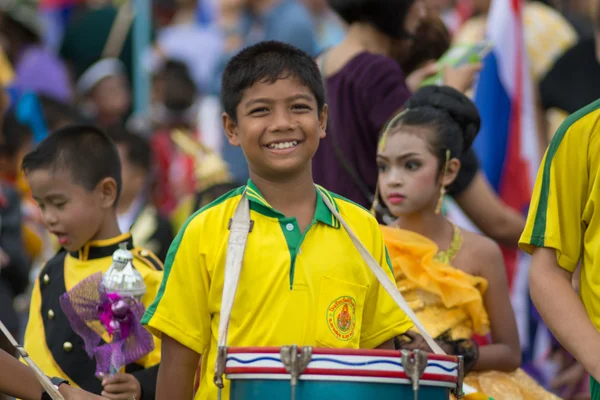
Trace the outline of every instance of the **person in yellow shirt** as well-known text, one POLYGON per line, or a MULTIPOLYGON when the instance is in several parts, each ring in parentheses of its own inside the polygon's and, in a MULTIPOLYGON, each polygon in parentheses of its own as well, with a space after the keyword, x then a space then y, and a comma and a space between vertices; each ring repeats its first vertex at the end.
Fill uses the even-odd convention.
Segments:
MULTIPOLYGON (((73 331, 58 299, 84 279, 98 272, 105 273, 112 264, 112 254, 125 242, 134 256, 134 266, 144 278, 147 289, 142 301, 147 307, 157 293, 162 276, 162 263, 146 249, 134 248, 130 233, 120 233, 116 215, 116 205, 122 186, 120 161, 116 146, 103 132, 92 126, 75 125, 54 131, 23 159, 22 168, 30 185, 33 197, 40 207, 44 224, 50 233, 56 236, 63 249, 44 265, 33 289, 24 347, 36 364, 48 375, 63 377, 75 386, 112 399, 152 400, 154 396, 160 356, 160 342, 155 339, 155 349, 143 358, 125 367, 124 371, 101 381, 95 376, 96 362, 87 356, 83 340, 73 331)), ((106 343, 110 337, 102 337, 106 343)))
MULTIPOLYGON (((212 380, 217 354, 217 333, 220 320, 229 222, 241 199, 248 198, 252 225, 243 256, 243 263, 228 332, 228 346, 280 346, 292 344, 336 348, 394 348, 394 338, 412 328, 411 322, 379 283, 326 203, 322 195, 336 208, 389 278, 393 276, 383 239, 376 219, 365 209, 313 183, 311 160, 325 134, 327 111, 319 68, 310 56, 291 46, 277 42, 263 42, 245 49, 230 61, 224 73, 221 99, 224 107, 223 124, 230 144, 242 147, 249 164, 250 178, 247 185, 229 193, 196 212, 181 229, 169 251, 165 265, 165 276, 156 299, 142 320, 152 332, 162 338, 162 363, 169 368, 160 368, 157 389, 157 399, 217 399, 217 388, 212 380), (199 390, 193 395, 194 375, 201 356, 202 362, 199 390)), ((226 380, 222 398, 229 399, 229 385, 226 380)))
POLYGON ((540 166, 530 206, 526 227, 520 240, 520 248, 533 255, 530 270, 530 289, 531 297, 541 316, 558 340, 583 366, 592 375, 591 390, 593 399, 600 399, 600 357, 600 284, 598 278, 600 271, 600 214, 596 209, 600 200, 600 100, 596 100, 567 118, 555 134, 540 166), (580 290, 579 297, 572 284, 573 274, 580 265, 580 290))

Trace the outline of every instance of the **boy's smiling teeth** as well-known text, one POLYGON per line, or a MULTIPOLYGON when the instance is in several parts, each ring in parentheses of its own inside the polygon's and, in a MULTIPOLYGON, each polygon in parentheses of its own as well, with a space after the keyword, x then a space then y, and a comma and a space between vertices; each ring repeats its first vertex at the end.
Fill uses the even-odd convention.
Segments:
POLYGON ((288 142, 272 143, 268 145, 268 148, 273 149, 285 149, 289 148, 294 147, 298 144, 298 141, 292 141, 288 142))

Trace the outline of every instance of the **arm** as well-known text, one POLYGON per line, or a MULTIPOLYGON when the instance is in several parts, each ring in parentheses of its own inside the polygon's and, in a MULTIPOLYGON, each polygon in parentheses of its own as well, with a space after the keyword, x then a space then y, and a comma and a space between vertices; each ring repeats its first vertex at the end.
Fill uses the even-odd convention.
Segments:
POLYGON ((17 398, 38 400, 41 398, 43 391, 41 384, 37 381, 35 374, 25 365, 9 354, 0 349, 0 365, 2 365, 0 376, 0 392, 17 398))
POLYGON ((600 380, 600 360, 598 356, 600 352, 600 334, 593 325, 582 303, 572 285, 572 273, 562 268, 558 263, 555 250, 550 248, 536 248, 533 253, 529 279, 531 297, 538 311, 556 338, 583 366, 596 380, 600 380))
POLYGON ((455 196, 456 201, 466 214, 477 226, 486 235, 505 246, 516 247, 520 236, 525 226, 525 218, 516 211, 503 204, 480 170, 476 174, 473 180, 464 191, 455 196))
POLYGON ((492 344, 480 347, 478 359, 473 370, 485 371, 489 370, 512 371, 519 367, 521 363, 521 350, 517 327, 512 306, 510 300, 507 280, 502 253, 496 244, 487 239, 483 239, 481 245, 477 247, 480 254, 477 258, 483 265, 480 275, 488 281, 488 287, 484 295, 484 303, 490 319, 492 344))
POLYGON ((192 399, 193 395, 195 374, 199 364, 200 358, 199 354, 166 335, 162 336, 162 357, 158 375, 156 399, 160 400, 165 399, 192 399))
POLYGON ((390 339, 379 346, 375 348, 377 349, 390 350, 395 350, 395 347, 393 339, 390 339))
MULTIPOLYGON (((34 372, 25 365, 4 351, 0 349, 0 364, 3 367, 0 374, 0 392, 11 396, 25 400, 40 400, 44 391, 42 386, 38 381, 34 372)), ((59 391, 66 400, 90 400, 103 399, 100 397, 79 389, 73 388, 64 384, 59 386, 59 391)))

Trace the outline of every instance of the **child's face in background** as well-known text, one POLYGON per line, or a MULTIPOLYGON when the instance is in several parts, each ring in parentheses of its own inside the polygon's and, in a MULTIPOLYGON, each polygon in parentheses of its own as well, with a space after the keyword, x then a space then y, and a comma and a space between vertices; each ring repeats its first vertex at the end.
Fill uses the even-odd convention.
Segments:
POLYGON ((99 120, 105 123, 116 123, 122 120, 127 114, 131 105, 131 95, 129 85, 125 76, 120 75, 103 78, 92 90, 91 97, 97 111, 99 120))
POLYGON ((325 137, 326 115, 326 106, 319 116, 316 98, 309 88, 305 86, 296 78, 278 79, 275 83, 258 82, 245 90, 237 110, 237 124, 225 113, 223 119, 228 138, 232 145, 241 146, 252 172, 266 179, 288 178, 306 171, 310 167, 312 158, 317 150, 321 138, 325 137))
POLYGON ((406 216, 412 214, 429 211, 433 213, 436 207, 440 194, 439 161, 431 151, 427 142, 428 128, 410 127, 402 127, 387 136, 384 147, 377 153, 377 161, 379 172, 378 182, 381 198, 394 217, 406 216))
POLYGON ((76 251, 83 247, 88 241, 93 240, 102 225, 106 206, 99 187, 93 191, 89 191, 79 184, 74 183, 70 173, 63 169, 54 170, 48 169, 41 169, 28 172, 27 177, 34 198, 40 207, 43 221, 46 227, 52 234, 56 235, 60 245, 68 251, 76 251))
POLYGON ((146 172, 141 168, 131 163, 127 157, 127 149, 125 145, 121 144, 117 144, 117 147, 121 161, 122 181, 123 183, 119 200, 119 203, 129 206, 144 187, 146 182, 147 176, 146 172))

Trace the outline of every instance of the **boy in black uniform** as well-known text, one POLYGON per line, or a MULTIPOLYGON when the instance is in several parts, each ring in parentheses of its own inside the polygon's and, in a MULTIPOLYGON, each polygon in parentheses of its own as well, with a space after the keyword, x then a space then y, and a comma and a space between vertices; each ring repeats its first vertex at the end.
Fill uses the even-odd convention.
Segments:
POLYGON ((29 320, 25 337, 25 348, 30 356, 47 375, 64 377, 72 384, 88 391, 114 399, 154 400, 158 364, 160 360, 160 343, 155 340, 155 349, 145 357, 126 367, 124 372, 101 381, 95 377, 96 362, 88 357, 82 340, 72 329, 59 304, 59 297, 87 277, 98 272, 106 272, 112 263, 112 256, 120 243, 126 242, 134 255, 134 265, 144 279, 148 291, 141 301, 147 306, 156 295, 162 276, 162 264, 148 251, 133 247, 130 233, 120 233, 115 209, 121 189, 121 167, 118 152, 113 142, 103 132, 92 126, 71 126, 52 133, 23 159, 22 165, 34 197, 41 209, 45 226, 58 240, 63 249, 46 263, 35 283, 32 295, 29 320))
POLYGON ((123 181, 128 183, 124 186, 117 207, 118 221, 121 231, 130 231, 136 243, 157 255, 162 263, 165 259, 170 245, 174 238, 173 232, 170 221, 162 215, 152 201, 151 196, 151 186, 153 182, 152 172, 152 153, 150 145, 145 138, 122 129, 114 129, 108 132, 115 143, 120 155, 123 181))

